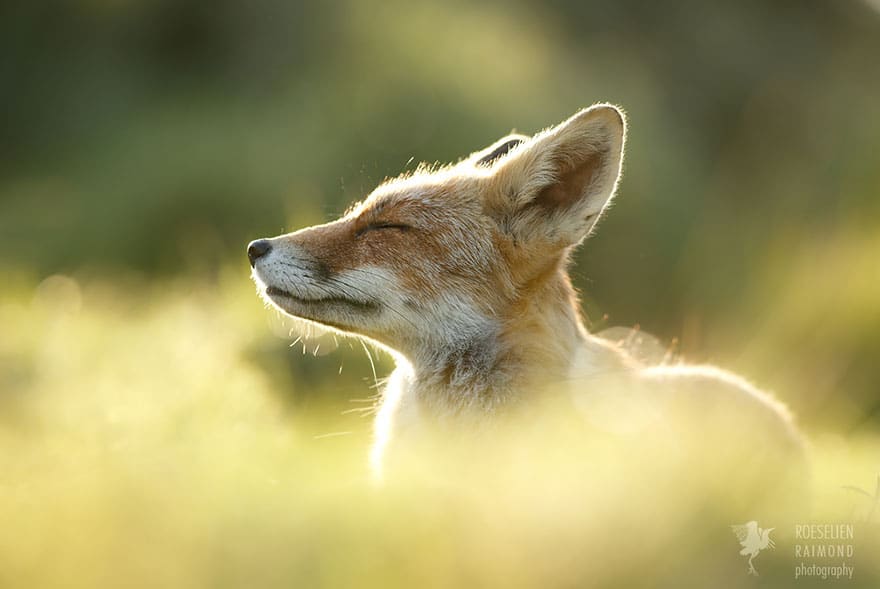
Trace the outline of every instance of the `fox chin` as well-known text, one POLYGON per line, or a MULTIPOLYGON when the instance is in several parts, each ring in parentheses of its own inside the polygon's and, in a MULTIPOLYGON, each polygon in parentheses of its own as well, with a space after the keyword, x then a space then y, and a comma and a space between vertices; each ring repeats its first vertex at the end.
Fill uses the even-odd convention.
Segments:
POLYGON ((385 182, 336 221, 249 243, 247 250, 254 279, 263 298, 286 314, 379 343, 394 353, 397 364, 382 395, 376 418, 371 464, 378 475, 392 447, 408 433, 429 429, 451 432, 493 423, 506 413, 532 405, 550 383, 566 388, 572 399, 572 408, 591 426, 618 433, 699 424, 697 438, 718 431, 717 423, 732 416, 762 433, 754 445, 762 458, 772 454, 782 464, 796 462, 803 453, 803 442, 785 406, 739 377, 713 367, 680 365, 643 366, 616 345, 587 332, 567 269, 571 253, 591 234, 612 201, 620 179, 627 129, 624 113, 612 104, 596 104, 533 136, 509 135, 450 166, 425 167, 385 182))

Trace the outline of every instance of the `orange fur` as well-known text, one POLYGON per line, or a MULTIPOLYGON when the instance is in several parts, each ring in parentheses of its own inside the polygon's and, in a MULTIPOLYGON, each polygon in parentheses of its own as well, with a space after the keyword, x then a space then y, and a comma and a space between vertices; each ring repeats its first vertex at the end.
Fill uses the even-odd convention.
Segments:
MULTIPOLYGON (((424 169, 386 182, 337 221, 266 240, 249 251, 260 290, 269 301, 291 315, 377 341, 396 353, 400 363, 379 412, 374 458, 378 463, 393 432, 428 423, 443 426, 487 421, 488 415, 524 404, 546 383, 625 374, 642 384, 653 379, 621 350, 587 333, 567 270, 571 250, 588 236, 615 193, 622 163, 626 126, 622 113, 611 105, 596 105, 533 137, 509 136, 456 164, 434 170, 424 169)), ((744 392, 743 396, 771 409, 784 430, 789 422, 766 397, 744 392)))

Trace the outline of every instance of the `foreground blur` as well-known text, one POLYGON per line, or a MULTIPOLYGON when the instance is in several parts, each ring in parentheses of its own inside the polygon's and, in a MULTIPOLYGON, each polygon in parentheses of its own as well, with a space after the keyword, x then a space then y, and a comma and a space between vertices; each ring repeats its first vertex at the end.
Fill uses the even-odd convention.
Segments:
MULTIPOLYGON (((795 556, 794 523, 855 521, 854 586, 875 586, 879 580, 877 514, 870 523, 870 501, 844 484, 873 491, 880 441, 877 437, 813 436, 812 473, 801 489, 809 501, 785 512, 744 507, 732 461, 720 472, 708 446, 676 457, 665 450, 644 448, 635 456, 606 438, 571 442, 572 416, 543 413, 541 425, 496 432, 504 448, 486 444, 477 461, 462 467, 452 446, 435 445, 379 489, 371 484, 366 465, 370 421, 358 412, 342 414, 347 398, 370 395, 363 363, 337 376, 344 392, 330 387, 304 402, 285 397, 266 358, 278 353, 304 364, 353 360, 354 354, 343 341, 333 355, 305 358, 284 339, 273 340, 251 286, 235 271, 211 279, 170 282, 150 286, 55 276, 36 285, 24 278, 13 282, 0 297, 4 397, 0 436, 0 521, 0 584, 12 586, 253 587, 643 586, 750 586, 746 561, 729 526, 757 518, 761 527, 772 527, 775 546, 754 559, 762 578, 778 586, 809 586, 812 581, 794 578, 795 567, 806 559, 795 556)), ((743 423, 742 436, 754 434, 743 423)))

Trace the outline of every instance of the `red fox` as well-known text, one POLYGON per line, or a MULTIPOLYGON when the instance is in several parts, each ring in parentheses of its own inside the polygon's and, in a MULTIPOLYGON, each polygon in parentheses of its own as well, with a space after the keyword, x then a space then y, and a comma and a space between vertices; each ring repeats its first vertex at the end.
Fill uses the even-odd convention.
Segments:
POLYGON ((593 421, 610 429, 639 427, 659 414, 664 425, 737 413, 749 428, 762 431, 761 453, 777 452, 784 461, 798 454, 802 442, 784 406, 739 378, 711 367, 665 366, 643 367, 620 348, 587 332, 567 269, 571 252, 589 235, 615 194, 621 171, 626 133, 624 113, 611 104, 597 104, 534 136, 510 135, 455 164, 435 169, 426 167, 385 182, 337 221, 250 243, 247 252, 260 295, 286 314, 379 343, 391 352, 398 364, 385 389, 376 418, 371 463, 378 471, 387 448, 400 432, 426 427, 451 429, 489 422, 510 408, 527 405, 547 383, 564 383, 577 394, 574 405, 593 421))

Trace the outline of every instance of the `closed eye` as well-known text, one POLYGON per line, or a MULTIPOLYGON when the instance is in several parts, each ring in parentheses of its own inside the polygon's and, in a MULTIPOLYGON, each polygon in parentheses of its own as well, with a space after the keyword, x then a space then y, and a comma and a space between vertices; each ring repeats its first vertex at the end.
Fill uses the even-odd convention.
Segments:
POLYGON ((395 229, 401 231, 408 231, 414 228, 413 227, 402 223, 384 222, 374 222, 364 226, 356 232, 356 236, 360 236, 369 231, 380 230, 395 229))

